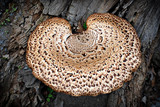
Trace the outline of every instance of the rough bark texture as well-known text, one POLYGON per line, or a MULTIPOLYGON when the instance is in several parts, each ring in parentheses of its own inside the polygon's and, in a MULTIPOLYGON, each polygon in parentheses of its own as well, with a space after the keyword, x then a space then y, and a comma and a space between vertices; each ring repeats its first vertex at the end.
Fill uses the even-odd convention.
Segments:
MULTIPOLYGON (((41 1, 33 0, 16 0, 9 3, 8 8, 7 6, 8 11, 4 10, 0 20, 0 22, 5 22, 5 24, 1 24, 0 33, 0 106, 43 106, 66 107, 129 107, 150 106, 155 104, 149 102, 151 98, 149 96, 149 90, 146 90, 146 85, 150 80, 152 84, 147 85, 150 87, 160 87, 160 85, 153 85, 160 81, 156 78, 160 78, 160 38, 160 4, 159 0, 52 0, 39 0, 41 1), (54 16, 62 17, 68 20, 71 24, 74 30, 78 29, 80 24, 82 25, 86 20, 88 16, 94 13, 105 13, 107 12, 112 13, 128 20, 135 28, 141 41, 142 49, 141 47, 142 55, 142 63, 137 72, 133 72, 133 78, 130 82, 125 83, 123 87, 109 94, 101 95, 95 97, 87 96, 78 97, 74 97, 61 93, 56 93, 49 103, 46 100, 48 93, 46 86, 37 79, 33 77, 31 69, 29 69, 25 61, 25 52, 27 44, 28 37, 38 24, 47 19, 54 16), (8 17, 11 20, 7 20, 8 17), (148 74, 151 75, 148 78, 148 74)), ((156 90, 156 98, 160 97, 160 88, 156 90)), ((160 103, 154 103, 157 105, 160 103)))

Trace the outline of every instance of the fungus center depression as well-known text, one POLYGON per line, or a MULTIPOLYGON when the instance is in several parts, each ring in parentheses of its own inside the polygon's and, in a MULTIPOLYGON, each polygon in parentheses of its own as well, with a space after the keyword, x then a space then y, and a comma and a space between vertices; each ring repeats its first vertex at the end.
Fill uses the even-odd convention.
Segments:
MULTIPOLYGON (((110 45, 110 40, 114 38, 115 35, 112 34, 113 38, 109 37, 109 33, 104 35, 102 32, 99 32, 95 30, 89 30, 79 34, 75 34, 68 36, 68 37, 64 43, 65 45, 65 52, 66 53, 62 52, 63 56, 71 57, 70 58, 68 61, 67 60, 65 57, 63 60, 61 60, 63 64, 64 61, 69 62, 70 66, 77 69, 77 70, 81 70, 85 72, 91 72, 87 70, 89 69, 92 70, 100 70, 105 68, 103 67, 107 67, 108 61, 107 63, 107 58, 109 62, 110 60, 112 52, 113 53, 118 53, 115 46, 121 45, 115 43, 110 45), (115 51, 114 49, 115 47, 115 51)), ((106 32, 110 30, 110 28, 105 28, 106 32)), ((97 29, 100 30, 104 30, 101 28, 97 29)), ((59 50, 59 53, 61 53, 61 50, 59 50)), ((113 32, 110 33, 114 33, 114 30, 113 32)))

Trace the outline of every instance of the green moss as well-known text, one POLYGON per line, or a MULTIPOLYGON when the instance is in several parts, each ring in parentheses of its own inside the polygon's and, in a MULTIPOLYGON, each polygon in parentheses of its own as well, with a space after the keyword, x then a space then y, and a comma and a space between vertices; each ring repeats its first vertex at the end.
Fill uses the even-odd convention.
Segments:
POLYGON ((4 19, 8 22, 12 21, 9 19, 9 17, 6 19, 4 19))
POLYGON ((53 98, 53 95, 52 94, 48 94, 48 98, 53 98))
POLYGON ((11 8, 5 10, 6 19, 5 19, 1 22, 0 23, 0 27, 3 27, 1 26, 7 25, 8 22, 11 22, 10 17, 9 19, 10 15, 11 14, 17 10, 17 7, 15 7, 15 4, 12 4, 11 8))
POLYGON ((83 27, 86 31, 87 28, 86 21, 83 25, 83 27))
POLYGON ((47 98, 47 102, 50 102, 50 98, 47 98))
POLYGON ((12 6, 12 10, 11 11, 12 13, 16 11, 17 10, 17 6, 16 8, 14 3, 12 6))
POLYGON ((21 69, 23 67, 20 65, 19 64, 18 69, 21 69))
POLYGON ((53 91, 52 89, 48 87, 47 89, 49 92, 50 93, 54 92, 53 91))
POLYGON ((54 91, 50 88, 48 86, 47 90, 49 94, 48 95, 46 99, 47 102, 49 102, 54 99, 54 95, 55 95, 54 91))
POLYGON ((6 9, 5 12, 8 13, 9 11, 9 9, 6 9))

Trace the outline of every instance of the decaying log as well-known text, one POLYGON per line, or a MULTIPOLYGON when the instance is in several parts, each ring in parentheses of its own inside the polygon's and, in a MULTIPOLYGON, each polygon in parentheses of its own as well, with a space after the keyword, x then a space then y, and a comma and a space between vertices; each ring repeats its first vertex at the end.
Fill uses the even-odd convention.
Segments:
POLYGON ((34 0, 27 1, 23 0, 13 0, 9 5, 9 10, 12 11, 12 5, 17 8, 15 12, 6 13, 4 12, 0 20, 1 21, 6 20, 2 17, 10 17, 11 21, 6 25, 0 28, 0 46, 2 47, 0 51, 0 89, 1 87, 0 94, 0 106, 43 106, 45 105, 59 107, 120 107, 137 107, 142 106, 143 90, 146 78, 146 74, 152 60, 158 65, 158 61, 155 56, 160 54, 154 52, 157 46, 159 42, 160 34, 160 4, 159 0, 52 0, 42 0, 38 1, 34 0), (123 87, 109 94, 101 95, 95 97, 87 96, 78 97, 74 97, 61 93, 57 93, 55 100, 50 102, 46 102, 46 100, 42 94, 43 87, 46 87, 40 81, 33 77, 31 69, 30 70, 25 61, 25 52, 27 44, 27 40, 29 36, 38 24, 47 19, 56 16, 64 18, 69 21, 73 28, 77 28, 80 22, 81 26, 86 20, 88 16, 94 13, 106 13, 108 12, 117 15, 129 21, 135 28, 141 41, 142 61, 141 65, 137 71, 133 73, 133 77, 131 81, 125 83, 123 87), (5 34, 6 29, 9 33, 5 34))

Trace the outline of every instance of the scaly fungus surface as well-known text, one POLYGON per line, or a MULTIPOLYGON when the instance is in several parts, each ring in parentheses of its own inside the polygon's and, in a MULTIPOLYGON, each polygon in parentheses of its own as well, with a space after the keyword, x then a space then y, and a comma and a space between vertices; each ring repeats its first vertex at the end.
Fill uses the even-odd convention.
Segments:
POLYGON ((138 68, 141 62, 140 41, 134 28, 125 20, 121 18, 114 15, 108 13, 104 14, 98 14, 98 13, 90 16, 87 20, 87 30, 79 34, 73 34, 69 22, 64 19, 60 18, 55 18, 49 19, 40 24, 33 32, 29 37, 26 58, 27 63, 32 70, 34 76, 43 82, 54 90, 58 92, 63 92, 70 95, 74 96, 78 96, 87 95, 95 96, 99 94, 104 94, 109 93, 121 87, 122 87, 123 83, 130 80, 134 71, 138 68))

